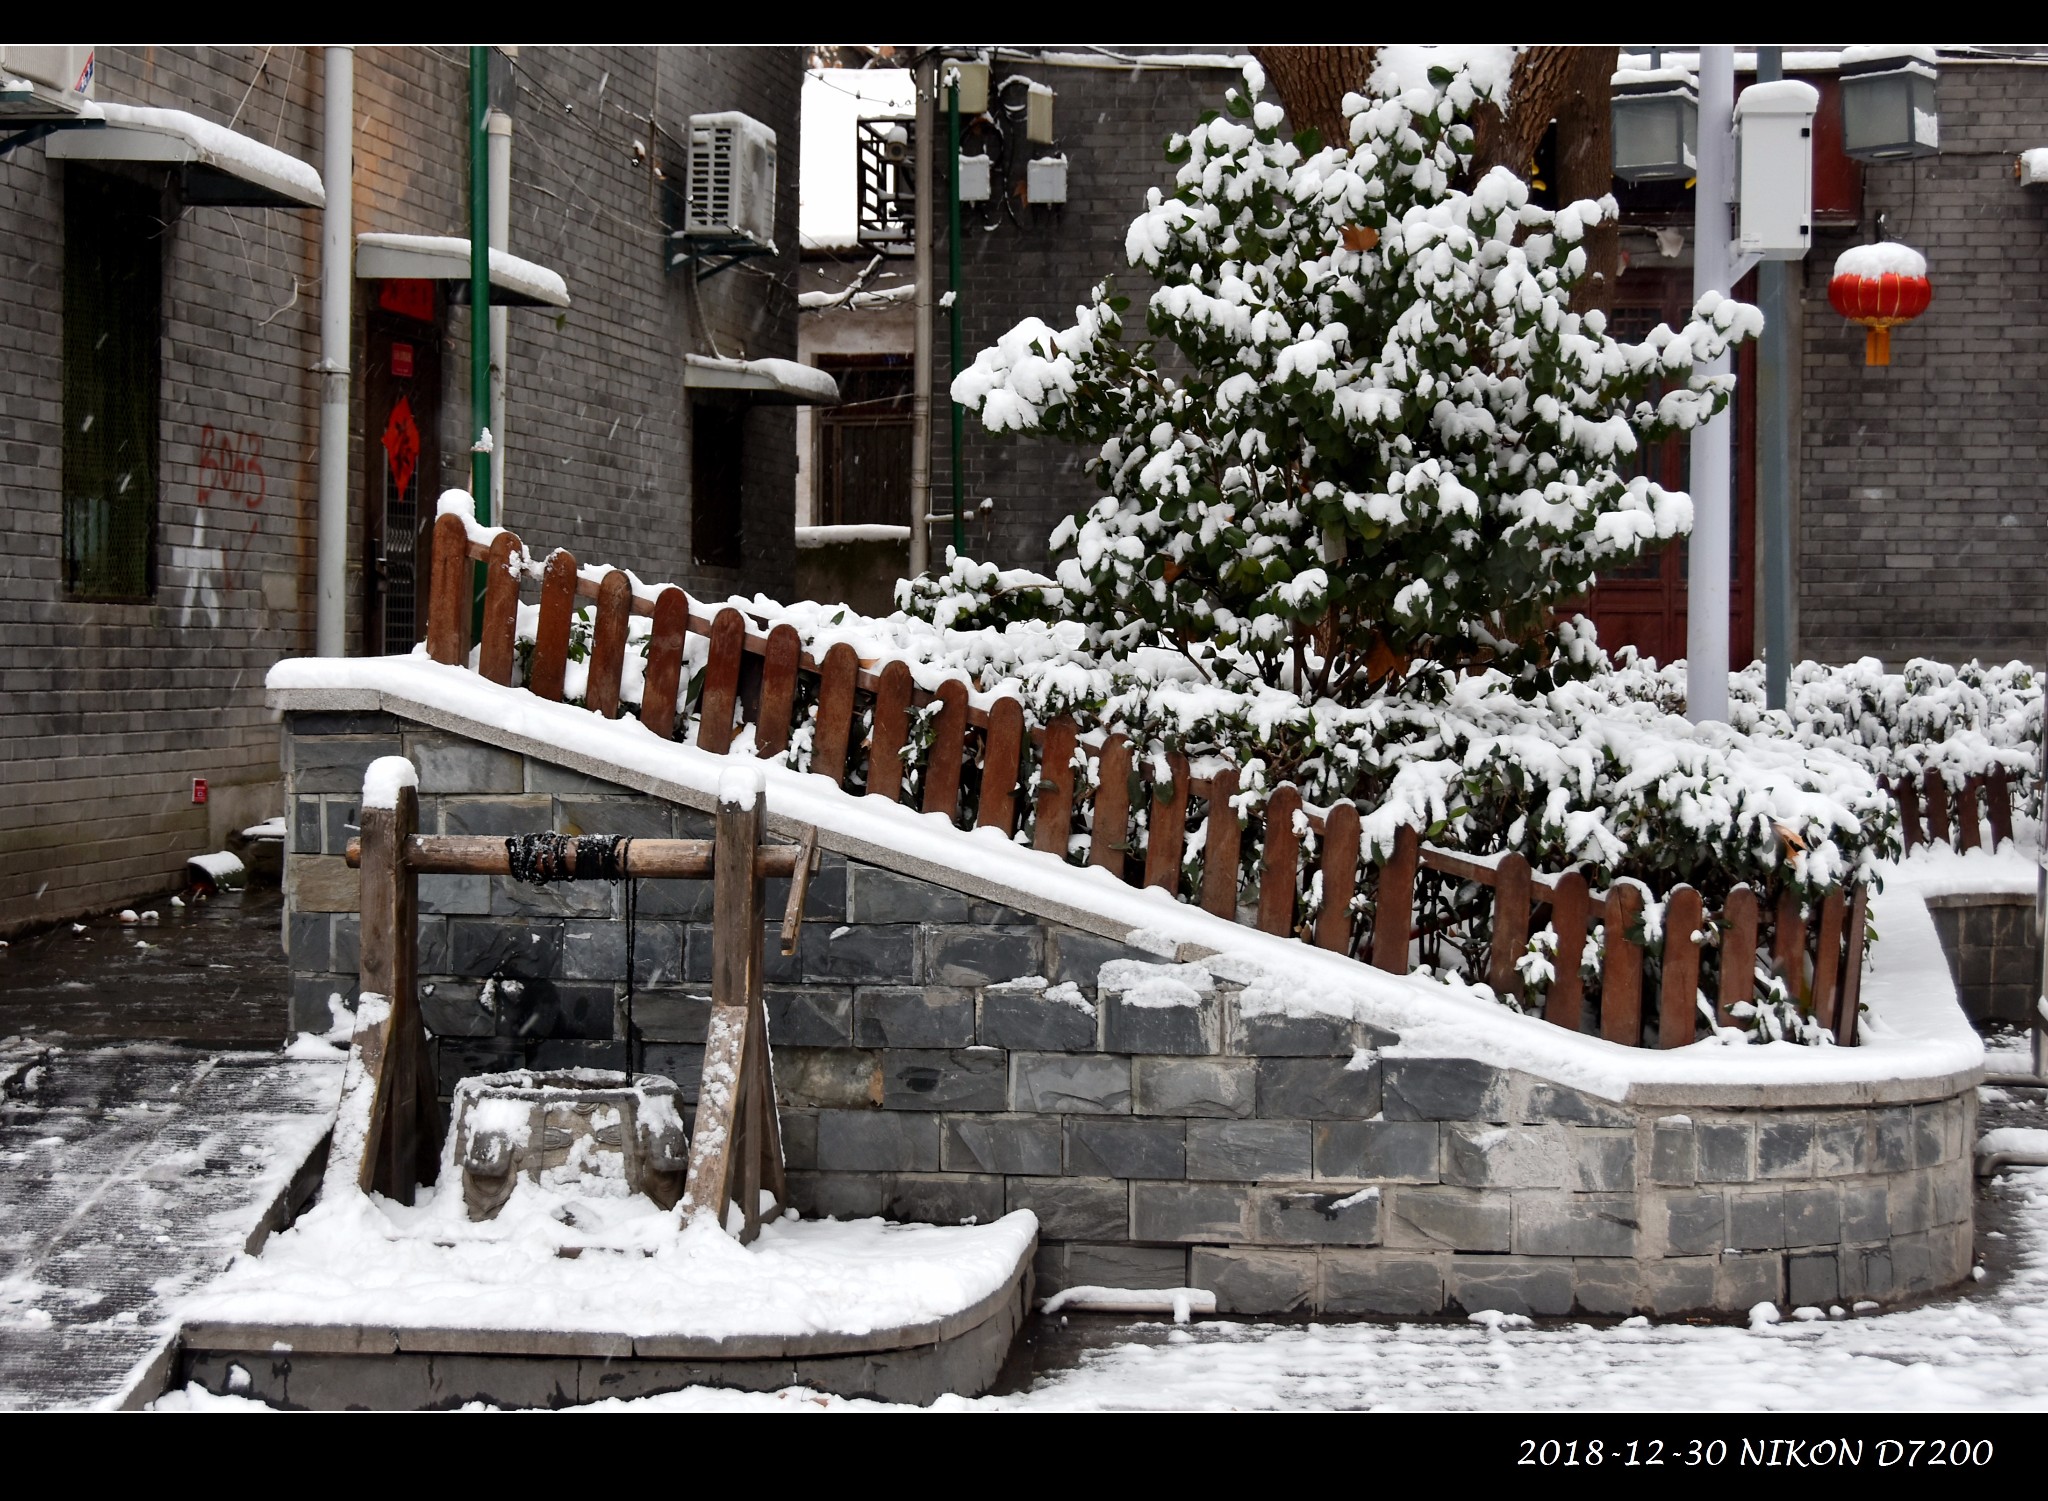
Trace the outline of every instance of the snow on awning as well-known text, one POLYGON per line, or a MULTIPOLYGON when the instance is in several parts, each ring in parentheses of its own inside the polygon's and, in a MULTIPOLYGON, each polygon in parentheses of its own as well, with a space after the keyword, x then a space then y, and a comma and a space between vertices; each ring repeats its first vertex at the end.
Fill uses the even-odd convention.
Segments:
MULTIPOLYGON (((365 233, 357 235, 356 276, 361 279, 437 280, 458 284, 450 289, 453 301, 465 301, 471 276, 471 247, 469 238, 387 233, 365 233)), ((565 280, 553 270, 493 248, 489 254, 492 301, 494 305, 570 307, 565 280)))
POLYGON ((835 378, 820 369, 791 361, 771 358, 751 360, 726 359, 690 354, 685 356, 684 382, 685 389, 744 393, 763 404, 838 405, 840 396, 835 378))
POLYGON ((78 110, 75 123, 68 123, 45 139, 46 154, 54 160, 160 162, 184 167, 185 197, 191 202, 223 206, 324 208, 325 196, 320 176, 312 166, 251 137, 184 111, 88 101, 78 110))

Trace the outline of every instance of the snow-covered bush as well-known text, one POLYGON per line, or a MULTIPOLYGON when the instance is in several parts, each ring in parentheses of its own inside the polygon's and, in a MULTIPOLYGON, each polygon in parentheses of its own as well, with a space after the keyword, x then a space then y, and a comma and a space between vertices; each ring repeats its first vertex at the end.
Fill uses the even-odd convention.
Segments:
MULTIPOLYGON (((1560 643, 1552 606, 1582 593, 1598 571, 1690 529, 1690 501, 1628 471, 1641 446, 1694 427, 1726 406, 1733 380, 1700 367, 1761 326, 1756 310, 1710 294, 1680 331, 1661 326, 1639 345, 1614 341, 1601 314, 1570 311, 1572 289, 1587 272, 1584 231, 1616 213, 1612 198, 1543 210, 1504 168, 1459 188, 1473 161, 1473 110, 1504 95, 1506 72, 1493 61, 1398 48, 1348 103, 1349 142, 1287 133, 1258 76, 1168 149, 1179 170, 1169 191, 1154 190, 1127 235, 1127 259, 1159 283, 1145 310, 1146 340, 1125 342, 1126 300, 1105 280, 1064 330, 1026 319, 955 378, 951 393, 993 432, 1037 431, 1087 445, 1102 498, 1053 534, 1060 602, 1098 652, 1117 659, 1158 646, 1185 652, 1210 682, 1232 690, 1283 687, 1304 703, 1360 704, 1385 686, 1435 686, 1435 667, 1496 667, 1533 692, 1586 665, 1560 643)), ((927 583, 916 602, 942 624, 1044 617, 1048 597, 1038 585, 953 597, 927 583)))

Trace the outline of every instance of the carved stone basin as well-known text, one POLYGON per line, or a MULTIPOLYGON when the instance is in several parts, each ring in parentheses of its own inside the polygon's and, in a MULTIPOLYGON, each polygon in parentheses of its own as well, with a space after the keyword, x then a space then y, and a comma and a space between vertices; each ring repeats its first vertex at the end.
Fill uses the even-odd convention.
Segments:
POLYGON ((574 1187, 585 1196, 616 1197, 642 1193, 667 1210, 682 1193, 689 1143, 675 1083, 661 1076, 580 1069, 522 1070, 464 1078, 454 1089, 452 1132, 455 1165, 461 1173, 466 1207, 472 1221, 495 1218, 521 1178, 555 1187, 574 1187))

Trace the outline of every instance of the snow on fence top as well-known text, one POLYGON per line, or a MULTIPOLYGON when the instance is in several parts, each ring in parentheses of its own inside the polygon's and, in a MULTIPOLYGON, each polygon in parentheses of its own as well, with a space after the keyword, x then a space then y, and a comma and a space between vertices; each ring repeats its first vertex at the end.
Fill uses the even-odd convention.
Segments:
POLYGON ((927 812, 1184 899, 1213 914, 1403 974, 1415 966, 1481 978, 1485 994, 1575 1032, 1593 1024, 1608 1041, 1685 1046, 1706 1035, 1856 1039, 1868 895, 1859 880, 1822 879, 1810 894, 1788 885, 1774 902, 1739 884, 1709 913, 1699 891, 1683 883, 1659 895, 1626 878, 1596 892, 1580 870, 1538 873, 1520 853, 1486 859, 1421 843, 1422 823, 1398 807, 1362 810, 1345 798, 1314 808, 1288 783, 1251 802, 1240 799, 1241 768, 1224 758, 1149 751, 1117 732, 1084 737, 1068 714, 1029 727, 1018 694, 970 695, 962 672, 941 673, 935 688, 920 693, 903 658, 863 660, 850 643, 822 633, 806 645, 790 620, 768 624, 731 605, 709 612, 673 586, 650 590, 616 569, 582 568, 562 549, 537 568, 512 533, 475 527, 458 493, 446 498, 434 540, 428 656, 509 687, 518 676, 541 699, 567 698, 572 631, 581 629, 583 705, 610 719, 621 711, 628 655, 638 657, 640 722, 664 740, 680 736, 713 753, 753 750, 893 805, 909 793, 927 812), (470 560, 489 560, 483 639, 473 653, 467 641, 470 560), (542 575, 529 656, 520 671, 521 579, 542 575), (740 692, 748 657, 760 662, 753 692, 740 692), (594 618, 578 625, 577 597, 597 600, 594 618))

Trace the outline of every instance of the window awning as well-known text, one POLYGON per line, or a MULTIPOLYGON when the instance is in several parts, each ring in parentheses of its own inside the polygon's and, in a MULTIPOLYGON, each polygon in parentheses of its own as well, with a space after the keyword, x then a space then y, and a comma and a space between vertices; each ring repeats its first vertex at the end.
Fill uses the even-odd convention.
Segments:
POLYGON ((739 392, 762 404, 835 405, 841 400, 836 381, 830 374, 811 366, 775 358, 751 360, 728 359, 689 354, 684 357, 684 385, 687 390, 739 392))
POLYGON ((255 139, 185 111, 89 101, 45 139, 46 154, 53 159, 83 161, 127 161, 182 166, 186 200, 207 205, 322 209, 326 200, 321 179, 314 167, 255 139))
MULTIPOLYGON (((466 302, 471 275, 471 243, 468 238, 386 233, 365 233, 357 235, 356 274, 359 279, 403 279, 449 281, 451 301, 466 302)), ((493 305, 570 307, 565 280, 553 270, 493 248, 489 256, 493 305)))

